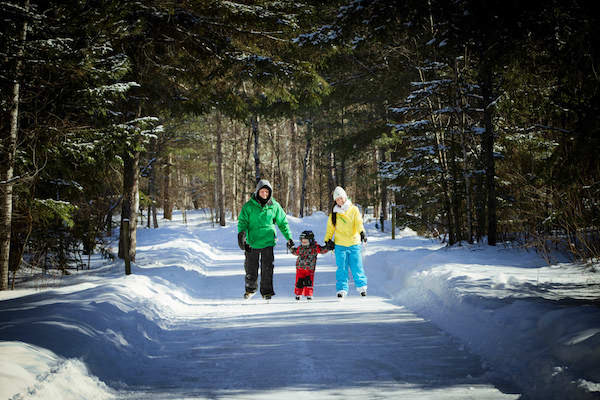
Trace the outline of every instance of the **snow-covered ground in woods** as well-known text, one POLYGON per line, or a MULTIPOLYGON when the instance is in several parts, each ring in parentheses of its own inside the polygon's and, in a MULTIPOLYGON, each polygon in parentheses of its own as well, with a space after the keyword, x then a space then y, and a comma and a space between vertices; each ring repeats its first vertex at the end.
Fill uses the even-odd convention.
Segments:
MULTIPOLYGON (((125 276, 122 262, 92 257, 92 269, 59 278, 23 270, 19 290, 0 292, 0 399, 282 399, 368 398, 413 399, 581 399, 600 398, 600 274, 570 263, 548 266, 535 253, 503 247, 469 246, 447 248, 433 240, 420 237, 410 230, 399 231, 395 241, 367 222, 369 238, 364 257, 369 283, 369 297, 362 298, 354 291, 341 303, 335 299, 334 255, 319 255, 315 284, 315 299, 311 302, 293 300, 294 257, 286 252, 283 239, 277 244, 274 276, 276 296, 268 303, 261 299, 241 300, 244 286, 243 255, 237 248, 235 222, 229 221, 227 227, 212 227, 204 212, 189 212, 186 226, 178 213, 172 222, 162 220, 160 229, 138 229, 137 260, 131 276, 125 276)), ((302 219, 288 217, 295 241, 304 229, 312 229, 322 242, 326 218, 321 212, 302 219)))

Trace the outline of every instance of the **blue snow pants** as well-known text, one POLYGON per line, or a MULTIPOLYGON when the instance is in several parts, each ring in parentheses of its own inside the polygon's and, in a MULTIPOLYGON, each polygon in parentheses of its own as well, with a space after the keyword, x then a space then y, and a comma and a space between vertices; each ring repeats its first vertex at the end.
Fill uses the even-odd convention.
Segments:
POLYGON ((361 248, 359 244, 346 247, 348 246, 335 245, 335 255, 337 268, 336 273, 336 291, 348 291, 348 269, 350 269, 356 288, 367 286, 367 279, 362 262, 361 252, 361 248))

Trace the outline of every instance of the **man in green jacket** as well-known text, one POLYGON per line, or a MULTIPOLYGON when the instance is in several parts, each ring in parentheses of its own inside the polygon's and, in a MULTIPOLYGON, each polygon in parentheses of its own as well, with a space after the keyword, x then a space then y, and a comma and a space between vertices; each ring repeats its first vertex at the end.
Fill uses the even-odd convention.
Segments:
POLYGON ((238 244, 241 250, 245 251, 245 291, 244 298, 248 299, 255 294, 258 286, 258 276, 259 258, 261 271, 260 292, 263 297, 268 300, 275 294, 273 288, 273 267, 274 255, 273 251, 276 241, 275 223, 287 241, 288 248, 295 246, 291 236, 286 215, 279 203, 272 198, 272 187, 268 180, 263 179, 258 182, 255 191, 241 209, 238 219, 238 244))

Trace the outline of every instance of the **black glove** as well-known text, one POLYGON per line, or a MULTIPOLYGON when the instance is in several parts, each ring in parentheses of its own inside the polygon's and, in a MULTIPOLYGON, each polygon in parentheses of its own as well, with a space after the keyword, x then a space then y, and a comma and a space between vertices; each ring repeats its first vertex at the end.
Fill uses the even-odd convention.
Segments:
POLYGON ((245 251, 247 245, 245 241, 246 236, 246 232, 244 231, 242 231, 238 233, 238 244, 239 248, 243 251, 245 251))
POLYGON ((335 244, 332 240, 328 240, 325 244, 325 247, 330 250, 334 250, 335 246, 335 244))
POLYGON ((291 239, 290 238, 287 242, 287 248, 291 250, 294 246, 295 244, 293 240, 291 239))
POLYGON ((367 238, 365 232, 363 231, 360 232, 361 241, 365 243, 367 242, 367 238))

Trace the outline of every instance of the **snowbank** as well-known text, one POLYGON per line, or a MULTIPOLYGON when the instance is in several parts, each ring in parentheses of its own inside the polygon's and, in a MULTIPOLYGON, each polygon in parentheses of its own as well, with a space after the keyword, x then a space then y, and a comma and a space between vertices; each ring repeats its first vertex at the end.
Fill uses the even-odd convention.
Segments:
POLYGON ((94 399, 101 400, 114 398, 114 392, 96 378, 90 375, 84 363, 76 359, 63 359, 52 352, 39 347, 20 342, 0 342, 0 372, 0 398, 5 399, 54 399, 94 399))
POLYGON ((545 265, 544 261, 534 253, 505 247, 471 246, 444 248, 432 241, 412 235, 404 235, 394 243, 385 236, 376 233, 378 239, 370 242, 367 260, 370 277, 375 278, 396 303, 404 305, 466 343, 472 351, 484 357, 500 377, 507 377, 529 396, 542 399, 587 399, 600 397, 600 311, 598 307, 600 275, 580 266, 571 264, 545 265))

